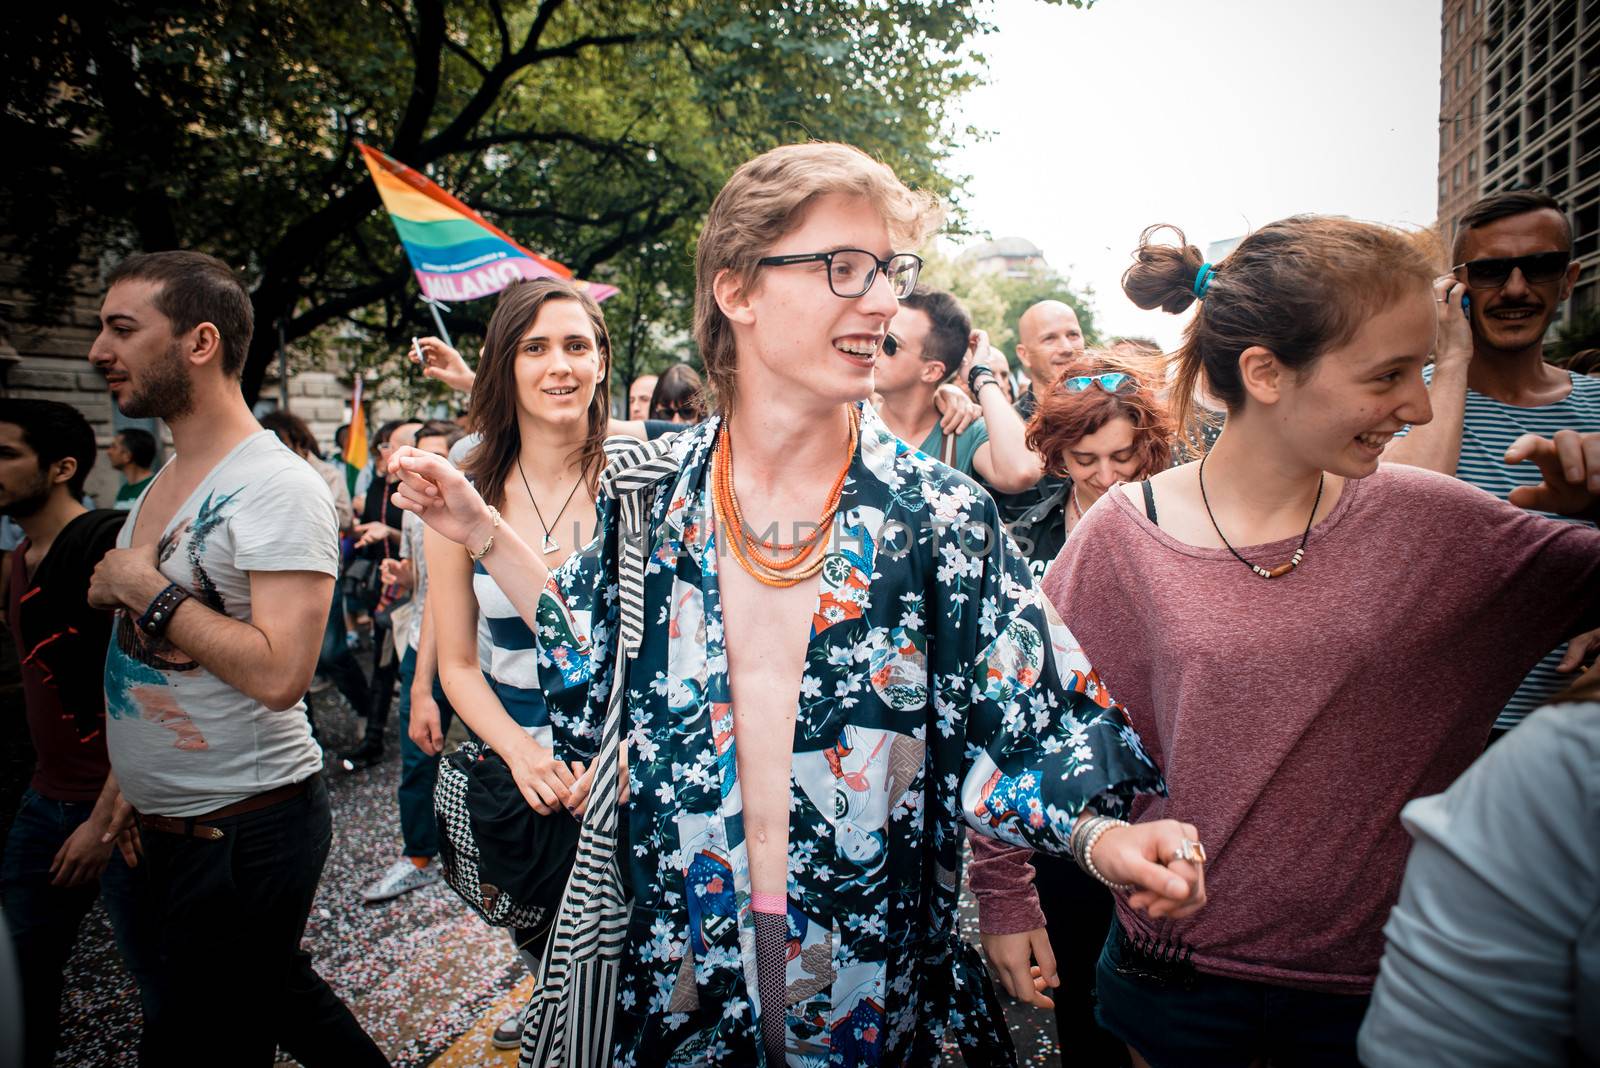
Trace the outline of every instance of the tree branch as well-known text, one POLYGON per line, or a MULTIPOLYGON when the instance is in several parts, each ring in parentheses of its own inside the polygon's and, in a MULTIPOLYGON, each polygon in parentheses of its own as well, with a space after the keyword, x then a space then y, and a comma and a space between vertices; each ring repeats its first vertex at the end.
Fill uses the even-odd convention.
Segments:
POLYGON ((419 23, 413 45, 415 68, 411 93, 391 143, 393 152, 406 156, 421 140, 438 97, 441 53, 446 38, 444 10, 439 0, 415 0, 419 23))

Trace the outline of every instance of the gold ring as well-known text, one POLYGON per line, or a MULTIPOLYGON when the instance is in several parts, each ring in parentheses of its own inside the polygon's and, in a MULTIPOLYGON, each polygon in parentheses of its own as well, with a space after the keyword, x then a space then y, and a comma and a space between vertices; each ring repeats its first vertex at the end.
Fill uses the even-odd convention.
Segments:
POLYGON ((1182 860, 1199 863, 1203 863, 1207 861, 1206 851, 1202 843, 1198 841, 1184 838, 1180 842, 1172 858, 1174 862, 1182 860))

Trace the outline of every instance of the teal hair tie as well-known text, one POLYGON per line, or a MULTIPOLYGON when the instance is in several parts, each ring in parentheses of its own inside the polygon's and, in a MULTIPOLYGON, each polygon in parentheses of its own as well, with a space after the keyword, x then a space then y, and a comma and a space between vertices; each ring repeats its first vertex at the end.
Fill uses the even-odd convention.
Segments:
POLYGON ((1192 286, 1192 292, 1197 299, 1203 299, 1216 272, 1215 268, 1209 263, 1204 263, 1197 273, 1192 286))

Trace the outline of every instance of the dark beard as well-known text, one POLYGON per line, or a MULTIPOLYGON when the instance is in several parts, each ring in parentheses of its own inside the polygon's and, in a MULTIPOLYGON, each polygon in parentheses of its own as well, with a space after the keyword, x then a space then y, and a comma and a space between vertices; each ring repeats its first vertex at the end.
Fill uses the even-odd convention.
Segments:
POLYGON ((45 472, 41 471, 39 481, 33 485, 24 488, 20 495, 14 496, 0 504, 0 514, 16 519, 29 517, 39 512, 48 502, 53 488, 45 472))
POLYGON ((118 407, 122 414, 131 418, 158 418, 169 420, 189 414, 193 407, 193 389, 191 380, 182 359, 178 342, 174 342, 163 357, 149 369, 139 390, 118 407))

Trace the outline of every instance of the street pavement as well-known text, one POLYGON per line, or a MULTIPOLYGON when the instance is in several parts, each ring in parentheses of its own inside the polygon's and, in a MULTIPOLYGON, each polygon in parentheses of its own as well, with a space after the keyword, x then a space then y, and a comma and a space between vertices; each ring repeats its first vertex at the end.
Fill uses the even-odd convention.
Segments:
MULTIPOLYGON (((326 771, 333 810, 333 842, 303 942, 324 976, 397 1067, 432 1065, 444 1068, 515 1065, 515 1053, 494 1051, 487 1038, 497 1024, 525 1001, 533 985, 503 932, 485 925, 441 883, 376 906, 362 905, 359 892, 397 857, 401 846, 394 790, 400 770, 393 722, 384 762, 371 769, 347 775, 330 762, 326 771)), ((116 954, 106 916, 98 905, 85 922, 67 972, 59 1066, 78 1068, 135 1068, 139 1027, 138 994, 116 954)), ((1023 1065, 1060 1065, 1050 1013, 1016 1004, 1003 994, 1010 1030, 1023 1065)), ((358 721, 332 689, 313 696, 315 714, 330 753, 352 745, 359 734, 358 721)), ((962 932, 977 942, 975 909, 969 893, 963 897, 962 932)), ((216 939, 219 952, 226 952, 227 932, 196 932, 196 937, 216 939)), ((219 1049, 217 1065, 229 1064, 226 1052, 219 1049)), ((962 1059, 951 1053, 944 1063, 958 1066, 962 1059)))

